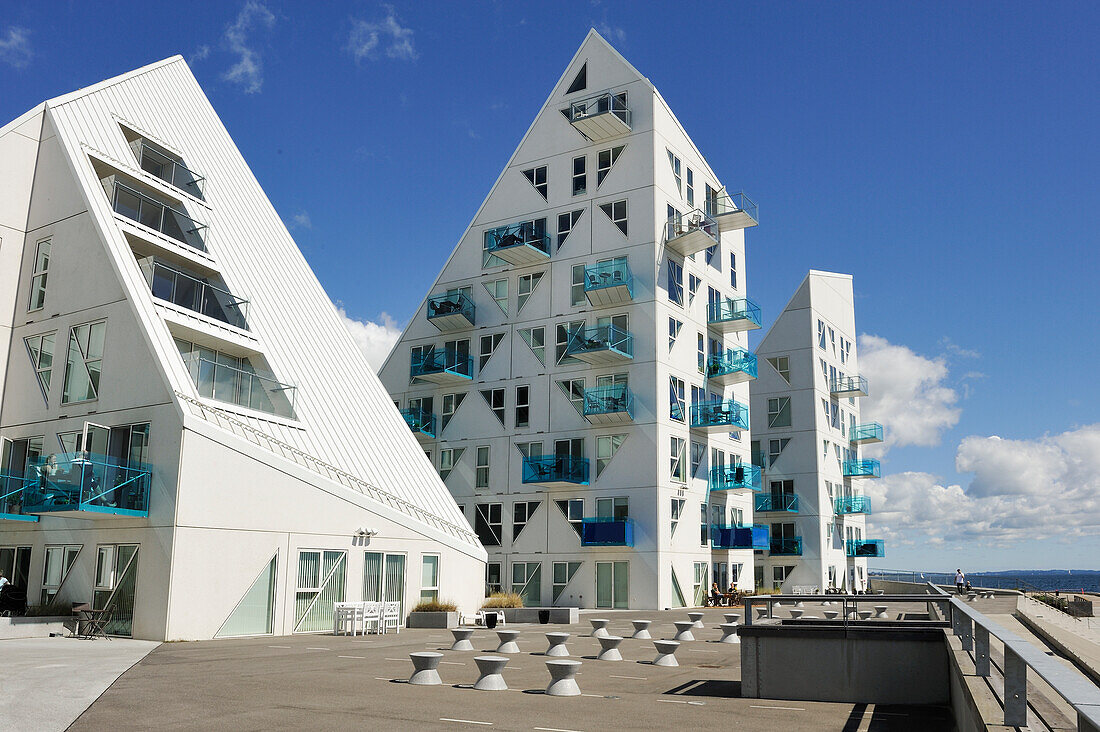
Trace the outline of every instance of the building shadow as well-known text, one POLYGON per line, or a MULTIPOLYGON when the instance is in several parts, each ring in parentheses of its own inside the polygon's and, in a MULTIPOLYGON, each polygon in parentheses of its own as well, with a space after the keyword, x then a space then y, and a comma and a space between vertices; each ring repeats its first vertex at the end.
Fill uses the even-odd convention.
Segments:
POLYGON ((681 696, 737 698, 741 697, 741 681, 725 680, 703 680, 697 679, 686 682, 662 693, 669 695, 681 696))

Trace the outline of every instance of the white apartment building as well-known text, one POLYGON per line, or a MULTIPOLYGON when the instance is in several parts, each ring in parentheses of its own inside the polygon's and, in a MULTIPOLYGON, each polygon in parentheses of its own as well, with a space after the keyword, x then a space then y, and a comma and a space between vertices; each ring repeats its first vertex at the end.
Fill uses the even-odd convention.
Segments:
POLYGON ((758 346, 759 377, 753 384, 751 398, 753 463, 764 469, 763 492, 755 497, 756 520, 769 527, 770 543, 756 569, 756 585, 792 592, 798 587, 861 590, 867 587, 867 559, 884 556, 884 542, 867 538, 865 518, 872 506, 860 487, 861 481, 880 477, 879 461, 860 457, 860 446, 883 441, 883 426, 860 420, 859 397, 867 395, 868 385, 858 368, 852 275, 811 270, 758 346))
POLYGON ((0 569, 37 604, 89 603, 112 611, 111 632, 146 639, 189 639, 331 630, 333 602, 359 599, 400 601, 402 617, 420 598, 454 598, 465 610, 478 607, 487 555, 346 330, 339 316, 182 58, 177 56, 41 104, 0 129, 0 569))
POLYGON ((622 608, 658 608, 699 604, 711 581, 752 589, 753 547, 767 540, 752 528, 752 492, 759 489, 759 472, 749 462, 748 382, 756 375, 756 359, 747 349, 747 330, 760 326, 759 309, 746 296, 744 228, 756 225, 756 206, 739 194, 730 195, 654 86, 593 30, 573 57, 468 227, 379 375, 489 553, 485 589, 519 591, 528 605, 622 608))

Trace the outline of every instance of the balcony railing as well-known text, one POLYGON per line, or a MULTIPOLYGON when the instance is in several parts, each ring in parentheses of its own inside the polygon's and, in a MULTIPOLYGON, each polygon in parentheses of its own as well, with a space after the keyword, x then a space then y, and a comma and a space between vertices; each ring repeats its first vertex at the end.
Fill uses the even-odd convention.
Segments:
POLYGON ((712 431, 740 431, 749 429, 749 416, 748 407, 734 400, 724 400, 710 401, 691 405, 690 410, 690 428, 712 431))
POLYGON ((28 471, 28 480, 25 485, 23 512, 29 513, 81 512, 89 515, 100 514, 127 516, 148 516, 151 467, 145 464, 131 463, 103 455, 82 452, 51 455, 38 459, 28 471))
POLYGON ((435 425, 435 416, 432 412, 421 409, 406 408, 399 411, 411 430, 418 439, 434 439, 436 434, 435 425))
POLYGON ((620 423, 633 421, 634 409, 634 396, 626 384, 615 384, 586 389, 584 393, 583 414, 590 423, 599 424, 620 423))
POLYGON ((760 467, 748 464, 736 464, 732 465, 718 465, 711 468, 709 477, 708 490, 713 491, 746 490, 759 492, 761 488, 762 472, 760 467))
POLYGON ((247 315, 249 304, 248 300, 234 295, 205 281, 186 274, 149 258, 139 263, 155 298, 169 302, 205 316, 244 330, 248 330, 247 315))
POLYGON ((413 357, 410 367, 410 378, 444 384, 465 383, 473 379, 473 359, 469 356, 461 355, 454 351, 433 349, 413 357))
POLYGON ((834 510, 837 515, 852 514, 871 514, 871 499, 866 496, 847 496, 834 499, 834 510))
POLYGON ((39 520, 38 515, 28 515, 23 512, 25 487, 32 479, 11 473, 0 473, 0 520, 8 520, 34 522, 39 520))
POLYGON ((753 509, 757 512, 782 512, 797 513, 799 510, 799 499, 796 494, 780 493, 766 493, 755 496, 753 509))
POLYGON ((178 161, 158 151, 142 141, 139 146, 138 154, 141 168, 178 189, 186 192, 198 198, 202 199, 206 179, 188 168, 178 161))
POLYGON ((685 257, 720 243, 719 228, 716 221, 698 208, 684 215, 677 215, 666 222, 665 229, 666 248, 685 257))
POLYGON ((760 306, 748 298, 740 298, 736 299, 726 298, 708 304, 707 311, 708 327, 724 334, 757 329, 761 327, 762 318, 760 306))
POLYGON ((846 556, 856 558, 862 557, 869 558, 885 557, 884 540, 846 540, 846 556))
POLYGON ((849 437, 851 443, 860 444, 866 444, 882 442, 884 438, 884 430, 882 425, 876 422, 857 425, 850 430, 849 437))
POLYGON ((844 477, 863 478, 867 477, 874 478, 879 478, 881 474, 880 461, 873 459, 866 459, 864 460, 851 460, 843 461, 842 466, 842 473, 844 477))
POLYGON ((204 239, 207 227, 183 212, 169 206, 116 180, 113 182, 112 207, 115 212, 163 234, 190 247, 202 251, 206 250, 204 239))
POLYGON ((632 114, 626 103, 625 95, 608 92, 589 98, 571 103, 569 110, 569 121, 579 131, 593 141, 602 141, 631 132, 632 114))
POLYGON ((198 352, 184 356, 184 362, 200 396, 211 399, 286 418, 294 418, 294 403, 297 387, 278 381, 273 374, 203 358, 198 352))
POLYGON ((485 232, 485 248, 487 252, 517 266, 536 264, 546 261, 551 255, 551 239, 545 230, 545 226, 537 226, 532 220, 491 229, 485 232))
POLYGON ((448 332, 472 328, 475 324, 475 302, 462 292, 430 296, 427 301, 427 319, 442 332, 448 332))
POLYGON ((630 302, 633 297, 633 277, 626 260, 612 261, 598 263, 585 269, 585 294, 590 304, 597 307, 620 304, 630 302))
POLYGON ((728 231, 746 228, 757 225, 759 220, 757 204, 747 197, 743 191, 732 194, 725 194, 706 200, 706 213, 717 220, 721 231, 728 231))
POLYGON ((757 357, 752 353, 742 348, 734 348, 721 353, 710 356, 706 361, 705 376, 710 383, 722 386, 732 385, 746 382, 756 378, 758 374, 758 368, 757 357))
POLYGON ((522 467, 522 483, 553 485, 589 485, 589 459, 579 457, 546 455, 548 456, 524 457, 522 467))
POLYGON ((830 387, 831 394, 835 396, 868 396, 868 383, 865 377, 858 375, 853 376, 837 377, 831 380, 830 387))
POLYGON ((582 520, 581 546, 621 546, 630 547, 634 546, 634 519, 616 519, 609 517, 587 517, 582 520))
POLYGON ((633 336, 630 332, 612 325, 602 325, 598 326, 582 326, 568 332, 566 355, 594 364, 611 364, 633 359, 633 336))
POLYGON ((772 556, 798 556, 802 555, 802 537, 782 538, 771 537, 769 550, 772 556))
POLYGON ((770 549, 769 526, 760 524, 746 525, 726 525, 712 524, 710 530, 711 545, 713 549, 742 549, 765 550, 770 549))

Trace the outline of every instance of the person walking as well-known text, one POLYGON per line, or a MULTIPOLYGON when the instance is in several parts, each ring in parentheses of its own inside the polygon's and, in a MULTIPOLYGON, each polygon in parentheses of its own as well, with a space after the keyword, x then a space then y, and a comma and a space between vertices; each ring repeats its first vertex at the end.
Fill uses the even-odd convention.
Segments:
POLYGON ((956 569, 955 582, 958 594, 962 594, 965 588, 966 581, 965 576, 961 571, 961 569, 956 569))

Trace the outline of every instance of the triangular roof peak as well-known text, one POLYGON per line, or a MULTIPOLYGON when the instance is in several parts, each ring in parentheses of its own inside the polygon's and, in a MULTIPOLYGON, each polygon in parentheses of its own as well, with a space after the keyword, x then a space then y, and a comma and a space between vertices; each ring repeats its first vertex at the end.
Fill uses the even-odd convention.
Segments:
POLYGON ((51 99, 46 101, 46 106, 57 106, 65 104, 87 95, 168 65, 178 62, 187 65, 182 55, 178 54, 141 67, 51 99))

